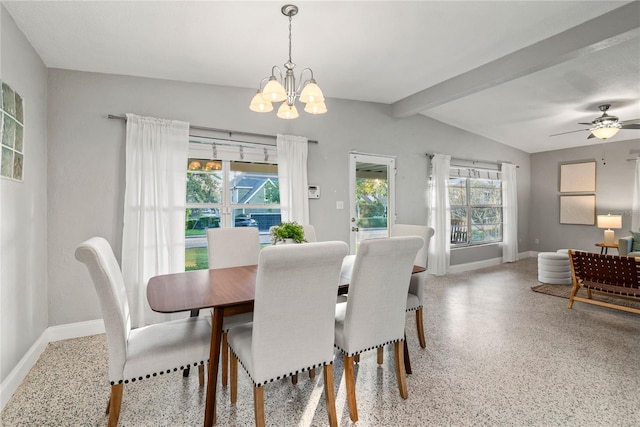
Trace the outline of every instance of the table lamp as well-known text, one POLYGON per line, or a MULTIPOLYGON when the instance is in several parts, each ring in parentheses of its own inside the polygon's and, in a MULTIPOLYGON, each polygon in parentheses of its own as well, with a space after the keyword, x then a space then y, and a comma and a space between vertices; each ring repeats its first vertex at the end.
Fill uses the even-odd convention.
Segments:
POLYGON ((604 244, 609 245, 615 245, 615 237, 613 229, 618 229, 622 228, 622 215, 613 215, 610 214, 606 215, 597 215, 597 228, 605 228, 604 235, 604 244))

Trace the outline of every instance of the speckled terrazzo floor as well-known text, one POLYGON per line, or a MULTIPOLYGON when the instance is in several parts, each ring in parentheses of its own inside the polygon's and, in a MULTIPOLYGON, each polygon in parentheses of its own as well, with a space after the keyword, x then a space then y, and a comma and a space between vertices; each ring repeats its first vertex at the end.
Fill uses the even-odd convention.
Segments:
MULTIPOLYGON (((407 334, 414 373, 408 377, 409 398, 405 401, 399 397, 393 366, 392 348, 385 351, 385 365, 377 367, 375 351, 364 354, 357 370, 357 399, 361 426, 640 426, 640 316, 576 302, 572 310, 567 309, 565 299, 533 292, 529 288, 537 283, 535 257, 520 262, 427 280, 425 324, 428 346, 423 350, 418 346, 413 315, 409 318, 407 334)), ((108 398, 106 339, 102 335, 51 343, 2 412, 2 426, 106 426, 105 410, 108 398)), ((125 387, 120 426, 197 426, 203 424, 204 390, 199 388, 196 374, 184 380, 179 372, 125 387)), ((320 370, 314 381, 303 375, 295 387, 289 380, 269 384, 265 390, 266 424, 277 426, 322 426, 327 424, 320 370)), ((218 426, 253 426, 252 390, 246 374, 241 370, 238 404, 234 407, 229 404, 228 389, 219 389, 218 426)), ((337 408, 340 426, 352 425, 347 411, 342 359, 337 357, 334 367, 337 408)))

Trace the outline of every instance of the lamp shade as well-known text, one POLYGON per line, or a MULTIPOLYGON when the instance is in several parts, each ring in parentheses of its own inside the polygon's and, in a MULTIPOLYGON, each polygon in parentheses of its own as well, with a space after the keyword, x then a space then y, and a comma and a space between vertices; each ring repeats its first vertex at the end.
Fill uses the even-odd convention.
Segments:
POLYGON ((310 82, 304 86, 299 98, 301 102, 306 103, 313 102, 311 103, 320 102, 324 102, 324 97, 320 87, 316 84, 315 80, 310 80, 310 82))
POLYGON ((619 127, 611 126, 612 127, 606 126, 602 126, 604 127, 598 127, 591 129, 591 133, 596 137, 600 139, 605 140, 614 136, 617 134, 620 128, 619 127))
POLYGON ((287 94, 284 87, 282 85, 273 75, 265 86, 262 93, 265 99, 271 102, 279 102, 283 101, 287 98, 287 94))
POLYGON ((323 114, 327 112, 326 104, 323 102, 310 102, 305 105, 304 111, 311 114, 323 114))
POLYGON ((289 105, 285 102, 283 102, 278 110, 277 115, 279 118, 288 120, 289 119, 294 119, 298 117, 299 117, 299 115, 297 109, 294 105, 289 105))
POLYGON ((266 100, 259 91, 252 99, 250 105, 250 110, 257 112, 268 112, 272 111, 274 107, 271 102, 266 100))
POLYGON ((618 229, 622 228, 622 215, 613 215, 607 214, 609 215, 597 215, 597 227, 599 228, 614 229, 618 229))

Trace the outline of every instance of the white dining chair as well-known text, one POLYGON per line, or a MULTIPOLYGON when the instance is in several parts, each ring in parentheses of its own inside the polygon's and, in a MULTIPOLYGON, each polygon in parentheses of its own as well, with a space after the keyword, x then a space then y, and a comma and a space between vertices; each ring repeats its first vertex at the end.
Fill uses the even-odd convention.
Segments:
POLYGON ((400 395, 405 400, 408 396, 404 358, 404 335, 406 299, 414 260, 424 241, 421 237, 407 236, 365 240, 361 242, 353 265, 347 301, 335 305, 335 347, 344 354, 344 373, 350 417, 354 423, 358 420, 354 363, 354 358, 364 351, 371 350, 387 344, 394 343, 394 350, 396 373, 400 395))
POLYGON ((302 225, 304 232, 305 240, 309 243, 317 242, 317 239, 315 229, 313 225, 308 224, 304 224, 302 225))
MULTIPOLYGON (((108 349, 108 376, 111 386, 111 392, 107 410, 109 427, 118 425, 124 385, 173 371, 182 370, 189 366, 199 366, 203 368, 209 358, 211 331, 210 326, 206 319, 195 317, 172 321, 131 329, 129 308, 125 286, 120 268, 109 243, 102 237, 94 237, 79 245, 75 252, 76 259, 85 264, 89 272, 98 296, 105 326, 108 349)), ((201 369, 200 386, 204 386, 204 369, 201 369)))
POLYGON ((322 366, 327 410, 330 426, 337 426, 333 378, 335 297, 337 292, 339 272, 342 260, 349 250, 345 242, 321 242, 295 245, 276 245, 263 249, 260 254, 256 283, 253 323, 235 326, 229 330, 228 342, 232 352, 231 385, 231 403, 237 402, 237 364, 239 360, 253 382, 255 419, 256 426, 264 426, 264 386, 271 382, 295 375, 300 372, 322 366))
MULTIPOLYGON (((233 228, 212 228, 207 230, 208 255, 209 269, 225 268, 258 264, 260 249, 260 241, 259 232, 256 227, 235 227, 233 228)), ((223 330, 221 346, 221 383, 224 388, 228 383, 229 354, 227 343, 227 332, 231 327, 252 321, 253 313, 242 313, 224 317, 223 322, 223 330)))
MULTIPOLYGON (((312 243, 317 242, 317 239, 314 226, 309 224, 302 225, 304 234, 304 238, 306 243, 312 243)), ((308 374, 310 379, 315 379, 315 369, 309 370, 308 374)), ((292 383, 297 385, 298 380, 298 376, 293 374, 292 379, 292 383)), ((269 231, 271 235, 271 230, 276 226, 271 226, 269 231)))
MULTIPOLYGON (((426 348, 426 342, 423 319, 424 293, 424 288, 426 277, 426 271, 420 273, 412 274, 407 297, 406 308, 407 313, 415 310, 417 331, 420 345, 422 348, 426 348)), ((390 237, 403 236, 420 236, 424 241, 424 245, 418 252, 413 264, 426 268, 427 266, 427 261, 429 244, 431 239, 434 234, 434 229, 430 226, 402 224, 394 224, 391 228, 390 237)))

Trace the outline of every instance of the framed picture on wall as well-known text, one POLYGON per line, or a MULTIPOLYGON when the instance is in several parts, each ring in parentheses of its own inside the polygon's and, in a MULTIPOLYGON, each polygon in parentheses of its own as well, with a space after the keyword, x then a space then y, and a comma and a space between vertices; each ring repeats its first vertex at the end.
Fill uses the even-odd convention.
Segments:
POLYGON ((570 224, 591 225, 595 225, 595 219, 596 195, 560 195, 560 224, 570 224))
POLYGON ((595 193, 596 189, 596 161, 585 162, 562 164, 560 166, 560 193, 584 193, 586 192, 595 193))

